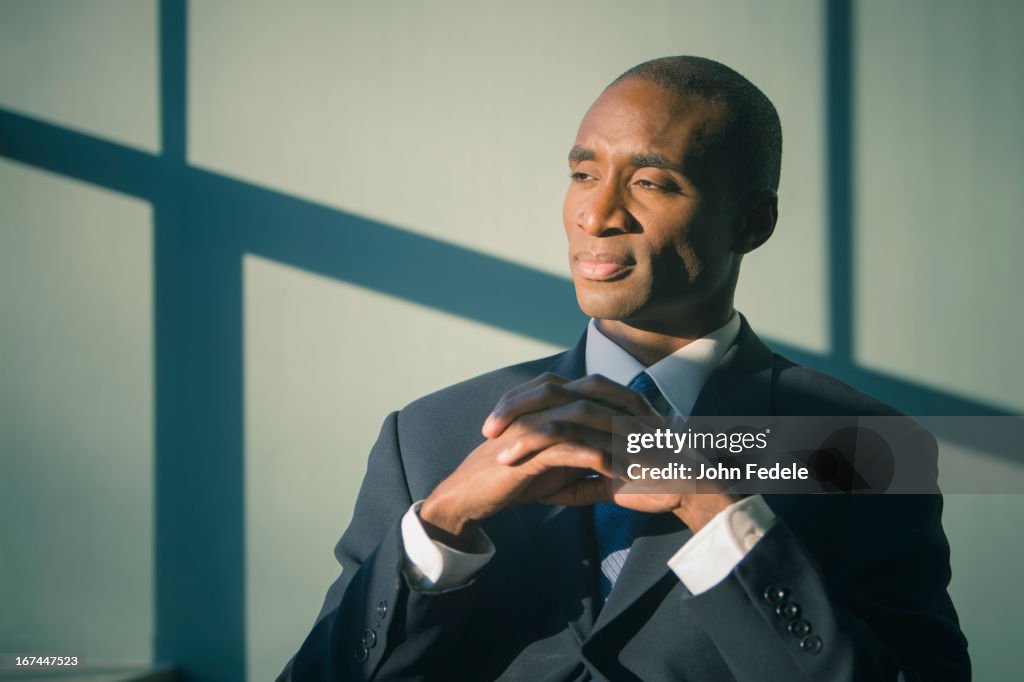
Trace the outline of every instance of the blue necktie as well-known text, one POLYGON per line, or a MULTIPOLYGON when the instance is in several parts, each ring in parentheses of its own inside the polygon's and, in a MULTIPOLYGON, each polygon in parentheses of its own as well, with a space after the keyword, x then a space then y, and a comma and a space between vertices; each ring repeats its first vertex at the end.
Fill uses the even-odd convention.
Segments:
MULTIPOLYGON (((602 599, 606 600, 625 563, 634 538, 648 514, 625 508, 613 503, 598 503, 592 506, 596 540, 601 572, 599 586, 602 599)), ((664 411, 664 399, 651 377, 645 372, 635 377, 628 388, 640 393, 659 411, 664 411)))

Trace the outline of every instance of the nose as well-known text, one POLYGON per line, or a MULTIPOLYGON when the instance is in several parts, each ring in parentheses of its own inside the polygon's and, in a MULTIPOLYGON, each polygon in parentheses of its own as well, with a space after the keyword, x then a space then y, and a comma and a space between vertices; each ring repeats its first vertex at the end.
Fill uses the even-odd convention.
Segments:
POLYGON ((637 222, 626 207, 623 195, 618 183, 607 181, 600 181, 583 193, 576 217, 576 226, 593 236, 609 236, 634 231, 637 222))

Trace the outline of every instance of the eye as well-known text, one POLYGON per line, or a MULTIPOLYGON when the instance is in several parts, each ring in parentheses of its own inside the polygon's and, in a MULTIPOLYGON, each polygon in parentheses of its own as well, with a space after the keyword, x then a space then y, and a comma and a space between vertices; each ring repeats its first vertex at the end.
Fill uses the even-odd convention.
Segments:
POLYGON ((657 183, 650 180, 641 178, 635 181, 635 185, 646 190, 651 190, 667 194, 680 193, 680 187, 674 183, 670 182, 657 183))
POLYGON ((592 176, 582 171, 572 171, 569 176, 572 182, 576 183, 580 183, 595 179, 592 176))

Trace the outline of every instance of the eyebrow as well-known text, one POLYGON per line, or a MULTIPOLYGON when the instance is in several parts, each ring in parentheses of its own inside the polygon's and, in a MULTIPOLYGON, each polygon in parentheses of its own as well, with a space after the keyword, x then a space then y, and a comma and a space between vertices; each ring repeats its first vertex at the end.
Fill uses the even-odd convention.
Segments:
POLYGON ((632 165, 643 167, 651 167, 674 171, 682 175, 686 175, 682 167, 677 164, 672 162, 662 155, 653 153, 646 153, 634 155, 631 160, 632 165))
MULTIPOLYGON (((686 174, 683 169, 679 164, 674 163, 661 154, 653 153, 641 153, 631 157, 630 161, 631 165, 642 167, 651 167, 674 171, 685 176, 686 174)), ((568 160, 570 164, 586 161, 595 160, 596 156, 594 151, 578 146, 572 146, 568 156, 568 160)))
POLYGON ((571 148, 568 157, 569 164, 585 161, 594 160, 595 158, 595 153, 591 150, 576 145, 571 148))

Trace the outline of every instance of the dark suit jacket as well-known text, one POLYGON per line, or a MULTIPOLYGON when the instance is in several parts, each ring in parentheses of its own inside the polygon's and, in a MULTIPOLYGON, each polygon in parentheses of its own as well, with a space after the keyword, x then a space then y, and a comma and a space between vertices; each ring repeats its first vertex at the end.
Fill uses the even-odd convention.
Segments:
MULTIPOLYGON (((388 416, 372 451, 351 524, 335 549, 343 573, 329 590, 320 617, 283 677, 299 680, 429 679, 434 680, 610 680, 614 681, 967 680, 971 676, 966 644, 946 589, 950 576, 948 544, 941 527, 939 495, 817 495, 765 496, 778 520, 724 582, 694 597, 665 564, 693 533, 670 515, 663 515, 636 541, 613 592, 603 607, 595 594, 595 562, 590 509, 530 505, 498 513, 483 525, 498 551, 470 584, 439 593, 418 592, 404 579, 400 520, 414 500, 423 499, 482 440, 479 427, 503 392, 546 371, 577 378, 584 372, 583 341, 575 349, 555 356, 494 371, 427 396, 388 416), (772 595, 779 587, 822 645, 802 645, 806 633, 793 634, 772 595)), ((707 382, 694 408, 695 415, 895 415, 894 410, 820 373, 796 366, 766 348, 744 321, 737 341, 707 382)), ((921 431, 920 448, 934 450, 934 441, 908 419, 908 431, 921 431)))

